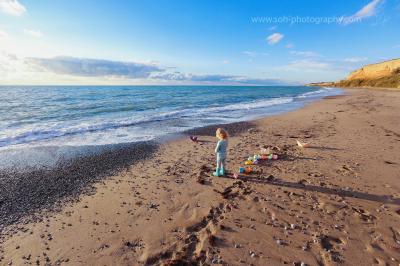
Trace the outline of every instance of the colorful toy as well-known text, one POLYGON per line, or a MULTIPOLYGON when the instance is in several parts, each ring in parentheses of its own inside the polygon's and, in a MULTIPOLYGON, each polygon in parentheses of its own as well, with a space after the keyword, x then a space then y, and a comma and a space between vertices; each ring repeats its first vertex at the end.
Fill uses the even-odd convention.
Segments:
POLYGON ((267 160, 268 158, 268 156, 266 155, 261 155, 260 159, 263 160, 267 160))
POLYGON ((239 171, 240 173, 244 173, 245 172, 245 168, 241 167, 240 166, 239 171))
POLYGON ((252 172, 252 168, 248 167, 245 168, 245 173, 251 173, 252 172))
POLYGON ((255 163, 251 160, 246 160, 245 163, 245 165, 252 165, 255 163))
POLYGON ((278 155, 274 154, 273 154, 272 158, 273 160, 277 160, 278 159, 278 155))
POLYGON ((239 174, 238 173, 234 173, 233 176, 235 179, 239 178, 239 174))
POLYGON ((273 158, 273 154, 269 154, 271 155, 268 155, 268 160, 272 160, 273 158))

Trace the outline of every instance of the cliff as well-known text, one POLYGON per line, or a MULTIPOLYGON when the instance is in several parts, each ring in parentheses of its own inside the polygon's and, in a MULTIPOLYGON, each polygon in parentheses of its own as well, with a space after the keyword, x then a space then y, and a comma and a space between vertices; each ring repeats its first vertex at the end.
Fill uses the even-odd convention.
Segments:
POLYGON ((347 87, 372 87, 395 88, 400 88, 400 59, 394 59, 392 60, 386 61, 379 63, 367 65, 361 68, 350 73, 348 77, 344 80, 336 82, 328 82, 312 83, 307 85, 314 86, 324 86, 347 87))

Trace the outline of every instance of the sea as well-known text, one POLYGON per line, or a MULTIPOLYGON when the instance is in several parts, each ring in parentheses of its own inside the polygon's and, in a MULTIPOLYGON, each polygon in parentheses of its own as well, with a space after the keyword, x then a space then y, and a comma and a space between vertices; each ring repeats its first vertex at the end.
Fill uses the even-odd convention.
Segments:
POLYGON ((222 124, 250 120, 295 110, 324 97, 342 94, 342 90, 337 88, 297 86, 0 86, 0 168, 15 167, 22 164, 31 166, 56 161, 58 157, 90 150, 98 150, 102 147, 119 144, 155 140, 191 129, 216 124, 222 124))

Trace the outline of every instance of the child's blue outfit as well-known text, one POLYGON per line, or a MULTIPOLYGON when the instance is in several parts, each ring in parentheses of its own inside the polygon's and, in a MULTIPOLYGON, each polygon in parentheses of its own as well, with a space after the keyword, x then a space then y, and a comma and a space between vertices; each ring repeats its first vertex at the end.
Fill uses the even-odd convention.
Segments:
POLYGON ((219 140, 216 147, 215 152, 217 156, 217 165, 216 170, 213 174, 215 175, 213 176, 220 176, 225 174, 225 169, 224 169, 227 152, 228 141, 226 140, 219 140))

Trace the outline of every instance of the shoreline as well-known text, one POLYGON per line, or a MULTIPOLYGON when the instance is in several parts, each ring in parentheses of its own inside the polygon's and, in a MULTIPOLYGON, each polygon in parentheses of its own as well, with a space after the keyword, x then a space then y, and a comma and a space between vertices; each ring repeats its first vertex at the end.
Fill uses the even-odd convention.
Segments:
MULTIPOLYGON (((94 184, 100 182, 142 160, 149 159, 157 151, 159 146, 169 142, 186 139, 187 135, 208 136, 214 136, 216 127, 224 127, 233 136, 245 132, 251 128, 255 128, 257 122, 267 118, 297 111, 309 105, 331 96, 326 96, 320 99, 304 102, 302 106, 293 110, 277 112, 279 114, 267 114, 263 117, 245 121, 234 122, 225 124, 215 124, 186 130, 182 132, 166 135, 150 141, 104 145, 104 147, 94 147, 92 154, 88 155, 90 150, 66 159, 61 155, 53 165, 38 167, 27 167, 23 169, 10 169, 0 170, 0 187, 5 193, 0 194, 0 236, 6 227, 14 224, 43 220, 37 215, 44 211, 55 211, 61 209, 63 205, 76 201, 80 196, 95 193, 94 184)), ((53 147, 43 147, 42 150, 50 149, 53 147)), ((340 96, 346 94, 343 92, 336 96, 340 96)), ((82 147, 75 147, 79 151, 82 147)))
POLYGON ((270 145, 279 147, 280 160, 255 166, 256 173, 240 180, 210 177, 215 161, 213 153, 215 125, 185 133, 199 135, 201 142, 192 144, 186 136, 161 144, 151 158, 140 161, 94 185, 97 193, 79 195, 77 200, 64 206, 59 211, 46 213, 42 221, 17 225, 15 231, 5 235, 0 250, 0 263, 12 261, 17 264, 32 260, 73 265, 98 263, 130 265, 135 264, 190 263, 249 264, 260 265, 305 262, 310 265, 321 263, 332 266, 341 261, 348 265, 360 263, 365 259, 372 263, 374 258, 379 262, 400 261, 394 250, 393 233, 400 229, 396 225, 396 211, 400 205, 400 195, 396 175, 400 163, 398 144, 400 140, 399 128, 395 123, 399 97, 395 92, 377 91, 346 90, 346 95, 324 99, 290 112, 231 126, 238 131, 232 130, 228 163, 228 170, 235 171, 247 156, 257 152, 260 146, 270 145), (301 150, 294 145, 297 138, 313 142, 313 148, 301 150), (376 243, 369 240, 371 229, 380 233, 382 241, 376 243), (381 252, 375 251, 374 245, 379 245, 381 252), (383 140, 373 138, 386 135, 383 140))
POLYGON ((337 88, 345 90, 362 89, 380 90, 384 90, 399 91, 399 88, 395 87, 383 87, 365 86, 353 86, 355 87, 349 86, 338 86, 333 83, 327 82, 326 83, 322 82, 323 83, 319 83, 313 84, 314 83, 304 85, 304 86, 311 87, 326 87, 337 88))
POLYGON ((20 222, 39 221, 44 220, 37 214, 43 211, 55 211, 61 209, 63 204, 73 202, 82 195, 95 193, 93 185, 97 182, 102 181, 141 160, 144 160, 149 157, 157 150, 158 145, 153 142, 140 142, 127 145, 123 145, 119 148, 104 148, 100 153, 87 156, 78 156, 75 158, 58 161, 55 166, 48 167, 25 169, 21 172, 17 171, 0 171, 0 185, 2 192, 0 196, 0 235, 7 226, 20 222))

